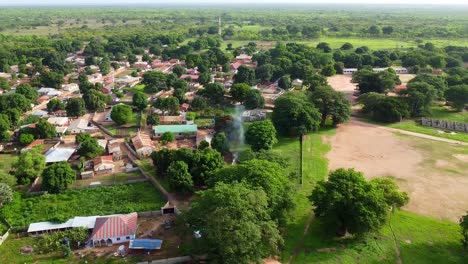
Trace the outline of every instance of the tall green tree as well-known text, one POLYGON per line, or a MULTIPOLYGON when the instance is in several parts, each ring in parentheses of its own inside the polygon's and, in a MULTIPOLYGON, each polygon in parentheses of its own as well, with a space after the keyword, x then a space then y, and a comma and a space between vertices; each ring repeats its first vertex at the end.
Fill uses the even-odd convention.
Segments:
POLYGON ((22 94, 28 99, 32 102, 35 102, 39 95, 36 89, 34 89, 31 85, 24 83, 17 86, 15 92, 19 94, 22 94))
POLYGON ((458 86, 453 86, 449 88, 449 89, 445 91, 445 97, 447 101, 451 102, 454 108, 458 111, 462 111, 468 103, 468 85, 456 85, 458 86))
POLYGON ((404 96, 404 97, 408 103, 411 115, 415 117, 428 114, 430 111, 430 107, 432 103, 437 97, 437 91, 435 87, 431 85, 424 82, 411 82, 406 89, 400 91, 400 95, 404 96))
POLYGON ((97 139, 92 137, 89 134, 81 133, 77 135, 76 140, 79 145, 77 152, 78 155, 91 159, 101 155, 105 153, 105 149, 98 144, 97 139))
POLYGON ((189 193, 193 191, 194 185, 191 175, 188 170, 188 166, 185 162, 181 161, 173 161, 169 166, 167 172, 167 176, 169 180, 169 183, 172 188, 178 191, 189 193))
POLYGON ((229 152, 230 146, 230 145, 225 133, 224 132, 220 132, 215 135, 212 140, 211 143, 212 148, 218 151, 223 154, 229 152))
POLYGON ((45 169, 42 173, 42 183, 45 189, 50 193, 58 193, 63 191, 67 189, 74 181, 76 177, 76 173, 67 162, 59 162, 51 165, 45 169))
POLYGON ((13 164, 14 174, 18 180, 18 184, 28 184, 38 176, 41 175, 45 167, 45 157, 42 152, 39 148, 34 148, 26 152, 21 153, 17 160, 13 164))
POLYGON ((245 97, 244 105, 246 109, 252 109, 263 108, 265 104, 265 100, 260 91, 256 89, 250 89, 246 94, 246 99, 245 97))
POLYGON ((285 212, 294 207, 292 200, 291 193, 292 190, 288 179, 284 173, 281 166, 275 162, 264 160, 252 159, 235 166, 227 166, 214 172, 208 181, 208 186, 213 186, 217 183, 221 182, 226 183, 243 182, 248 184, 253 188, 261 187, 267 195, 268 201, 268 205, 270 209, 270 216, 275 219, 279 219, 283 217, 285 212))
POLYGON ((208 99, 210 102, 215 103, 220 103, 224 96, 224 92, 225 94, 224 88, 221 84, 217 83, 210 83, 206 85, 205 84, 205 88, 196 92, 200 95, 208 99))
POLYGON ((235 83, 245 83, 249 85, 254 85, 256 81, 256 78, 255 71, 253 68, 243 65, 241 65, 238 69, 236 74, 235 74, 233 78, 235 83))
POLYGON ((85 102, 82 98, 69 98, 66 106, 67 116, 72 117, 78 117, 82 116, 86 113, 85 102))
POLYGON ((337 234, 344 235, 348 232, 352 234, 361 234, 378 229, 385 223, 390 208, 394 206, 399 207, 407 203, 408 201, 406 194, 400 194, 396 186, 388 183, 379 181, 373 182, 369 182, 363 177, 362 173, 358 172, 353 169, 339 169, 330 173, 327 181, 322 181, 318 183, 310 198, 315 207, 314 211, 316 216, 322 219, 327 224, 336 228, 337 234), (395 199, 395 196, 405 196, 406 198, 402 200, 395 199))
POLYGON ((58 110, 64 110, 65 108, 65 106, 62 101, 56 98, 52 98, 47 104, 47 111, 50 112, 54 112, 58 110))
POLYGON ((124 104, 120 104, 113 107, 111 111, 111 117, 114 122, 118 125, 123 125, 129 123, 131 120, 133 115, 132 108, 129 106, 124 104))
POLYGON ((256 151, 263 150, 268 150, 272 148, 274 144, 278 143, 276 136, 276 130, 271 121, 269 120, 265 120, 263 121, 256 121, 249 125, 245 135, 246 142, 250 145, 252 149, 256 151))
POLYGON ((188 222, 193 229, 200 232, 201 237, 196 243, 200 252, 208 253, 210 258, 220 263, 233 264, 244 264, 260 262, 264 257, 276 254, 283 242, 276 223, 270 217, 268 213, 268 205, 267 196, 261 188, 252 189, 244 184, 239 183, 227 184, 220 183, 214 187, 202 193, 200 198, 192 204, 191 208, 186 217, 188 222))
POLYGON ((328 117, 331 117, 335 126, 340 123, 347 121, 350 117, 351 110, 351 106, 350 102, 346 99, 343 93, 334 90, 329 86, 320 86, 315 91, 310 93, 310 97, 313 104, 318 110, 321 114, 321 126, 324 126, 328 117))
POLYGON ((394 89, 395 85, 400 84, 401 82, 398 76, 394 70, 390 69, 379 72, 375 72, 370 68, 364 68, 353 74, 352 82, 357 83, 359 91, 362 93, 374 92, 381 93, 385 94, 394 89))
POLYGON ((41 119, 36 125, 35 129, 34 130, 35 136, 36 138, 45 139, 49 139, 54 138, 57 134, 55 126, 43 119, 41 119))
POLYGON ((135 92, 133 95, 132 102, 133 106, 135 106, 139 111, 143 110, 147 107, 148 103, 148 98, 146 94, 139 92, 135 92))
POLYGON ((320 123, 320 114, 308 100, 304 95, 296 93, 285 93, 276 100, 272 116, 272 121, 276 129, 281 135, 296 136, 300 136, 317 129, 320 123))
POLYGON ((229 92, 231 92, 230 93, 232 97, 235 101, 243 103, 246 99, 248 93, 251 89, 251 88, 248 84, 244 83, 235 83, 237 84, 233 84, 229 92))

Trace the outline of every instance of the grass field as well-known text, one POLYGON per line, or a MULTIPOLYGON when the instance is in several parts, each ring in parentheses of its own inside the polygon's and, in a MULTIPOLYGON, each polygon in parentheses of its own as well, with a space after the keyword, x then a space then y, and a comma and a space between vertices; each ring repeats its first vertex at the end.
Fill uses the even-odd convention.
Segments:
POLYGON ((433 106, 435 107, 431 107, 431 112, 430 117, 437 119, 453 121, 453 122, 468 123, 468 112, 464 111, 465 112, 460 112, 452 111, 448 109, 445 107, 437 106, 433 106))
POLYGON ((16 193, 13 201, 2 208, 0 214, 13 226, 19 227, 20 226, 24 227, 33 222, 46 221, 63 221, 75 216, 107 215, 109 214, 156 210, 161 208, 165 202, 163 198, 153 186, 147 182, 138 183, 105 187, 90 188, 78 190, 69 190, 59 194, 46 194, 39 196, 22 196, 18 193, 16 193))
MULTIPOLYGON (((311 192, 314 186, 317 181, 325 179, 328 170, 327 165, 328 162, 324 156, 330 149, 329 145, 323 143, 321 139, 322 135, 330 135, 334 133, 333 129, 329 130, 323 130, 317 133, 307 135, 303 144, 304 151, 303 158, 304 161, 303 166, 303 185, 299 185, 299 180, 295 181, 296 187, 296 191, 293 196, 296 208, 288 213, 284 240, 285 238, 285 244, 282 256, 282 260, 287 260, 300 240, 308 219, 312 210, 312 206, 307 197, 311 192)), ((300 160, 299 151, 299 142, 297 138, 286 138, 282 137, 274 147, 272 151, 289 158, 290 166, 287 173, 295 172, 299 173, 300 160)))
POLYGON ((382 124, 389 127, 405 130, 433 136, 450 139, 455 140, 466 142, 468 142, 468 133, 457 132, 456 134, 440 134, 436 131, 441 129, 438 129, 429 127, 425 127, 417 124, 414 120, 410 120, 402 122, 391 124, 382 124))
POLYGON ((441 221, 403 211, 398 211, 391 215, 388 222, 379 233, 367 236, 365 240, 344 239, 340 240, 329 236, 320 220, 314 219, 304 242, 303 251, 296 256, 294 263, 397 263, 398 257, 395 248, 395 244, 400 252, 401 263, 465 263, 468 253, 464 252, 460 241, 461 235, 457 224, 450 222, 441 221))
POLYGON ((143 169, 144 171, 148 173, 152 176, 158 180, 158 181, 163 187, 166 191, 171 192, 173 191, 170 187, 169 183, 167 178, 161 178, 157 176, 157 173, 155 167, 147 160, 140 160, 139 167, 143 169))
MULTIPOLYGON (((417 43, 411 40, 403 40, 379 38, 347 38, 325 37, 314 40, 297 40, 281 41, 285 43, 291 42, 300 43, 315 47, 318 43, 323 42, 329 43, 331 48, 336 49, 340 48, 344 43, 349 42, 356 48, 362 46, 367 46, 371 49, 375 50, 380 49, 387 49, 406 48, 417 47, 417 43)), ((228 43, 232 43, 234 48, 245 45, 250 42, 255 42, 260 48, 267 49, 273 47, 277 41, 268 41, 246 40, 227 40, 222 44, 222 48, 226 48, 228 43)), ((448 45, 468 46, 468 39, 447 40, 439 39, 429 39, 425 41, 434 43, 437 47, 444 47, 448 45)))
POLYGON ((8 154, 0 154, 0 170, 6 173, 7 173, 10 171, 11 167, 17 156, 16 155, 8 154))

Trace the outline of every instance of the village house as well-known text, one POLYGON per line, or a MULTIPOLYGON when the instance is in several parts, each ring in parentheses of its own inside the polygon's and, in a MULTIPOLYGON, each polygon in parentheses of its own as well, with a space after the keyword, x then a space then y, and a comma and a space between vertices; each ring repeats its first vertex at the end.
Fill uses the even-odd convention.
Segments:
POLYGON ((146 157, 150 155, 154 150, 155 147, 150 137, 146 134, 139 131, 135 136, 131 139, 136 152, 137 153, 139 157, 146 157))
POLYGON ((182 138, 196 138, 198 129, 196 125, 157 125, 159 126, 154 126, 154 138, 159 139, 160 139, 162 135, 166 132, 170 132, 174 134, 177 139, 182 138))
POLYGON ((44 144, 44 140, 42 139, 37 139, 35 140, 31 143, 25 147, 21 149, 20 153, 26 152, 37 146, 43 145, 44 144))
POLYGON ((93 159, 93 169, 96 174, 105 174, 112 173, 115 167, 112 154, 107 156, 100 156, 93 159))
POLYGON ((80 118, 72 121, 69 126, 68 129, 72 134, 85 133, 93 133, 97 131, 98 129, 89 122, 88 120, 80 118))
POLYGON ((75 149, 69 148, 52 148, 45 153, 46 163, 55 163, 64 161, 68 161, 75 151, 75 149))
POLYGON ((238 68, 242 65, 242 63, 238 61, 235 61, 237 62, 231 63, 230 67, 230 71, 233 73, 237 73, 238 68))
POLYGON ((243 64, 248 64, 252 63, 252 56, 250 56, 246 54, 241 54, 237 56, 236 57, 236 61, 238 61, 242 63, 243 64))
POLYGON ((53 112, 52 115, 56 117, 67 117, 67 111, 65 110, 57 110, 53 112))
POLYGON ((94 228, 89 240, 91 245, 96 246, 107 246, 115 244, 124 243, 129 241, 135 239, 135 236, 137 228, 137 213, 132 213, 125 215, 114 215, 96 218, 94 228))
POLYGON ((50 100, 50 97, 46 95, 45 95, 38 97, 36 100, 36 101, 38 104, 42 104, 50 100))
POLYGON ((145 69, 149 69, 151 68, 148 63, 148 62, 143 61, 141 62, 137 62, 133 64, 133 68, 145 69))
POLYGON ((41 118, 49 117, 48 116, 48 112, 43 110, 37 110, 33 112, 32 115, 37 116, 41 118))
POLYGON ((79 89, 79 88, 78 84, 74 83, 72 83, 70 84, 62 85, 62 89, 65 91, 75 91, 79 89))
POLYGON ((62 94, 62 92, 57 90, 58 89, 53 88, 49 88, 43 87, 38 90, 39 95, 43 96, 46 95, 52 98, 58 96, 62 94))
POLYGON ((116 161, 121 159, 122 158, 122 154, 119 142, 115 140, 111 140, 108 142, 107 149, 109 154, 113 156, 113 160, 116 161))
POLYGON ((132 77, 127 75, 121 78, 117 78, 115 79, 115 83, 120 87, 133 87, 139 83, 140 82, 140 78, 138 77, 132 77))
POLYGON ((69 125, 69 121, 70 122, 68 117, 50 117, 47 121, 51 124, 55 126, 64 126, 69 125))

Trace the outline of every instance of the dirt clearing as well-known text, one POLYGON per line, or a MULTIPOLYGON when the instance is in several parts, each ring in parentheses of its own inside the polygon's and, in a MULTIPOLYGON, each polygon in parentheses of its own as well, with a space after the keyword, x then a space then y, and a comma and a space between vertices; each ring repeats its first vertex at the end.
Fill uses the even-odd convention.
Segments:
POLYGON ((398 135, 375 125, 352 121, 339 127, 335 136, 327 138, 333 148, 327 155, 330 170, 343 167, 348 168, 353 168, 364 173, 367 178, 390 176, 394 178, 400 187, 410 195, 410 202, 404 209, 414 212, 452 221, 458 221, 459 217, 468 210, 468 164, 464 160, 468 152, 468 147, 404 135, 398 135))

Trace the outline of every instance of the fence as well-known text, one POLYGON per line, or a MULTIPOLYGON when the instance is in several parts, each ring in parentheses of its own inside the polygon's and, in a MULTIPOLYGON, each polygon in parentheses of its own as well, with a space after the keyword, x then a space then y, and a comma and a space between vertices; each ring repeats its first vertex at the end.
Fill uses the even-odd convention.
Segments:
POLYGON ((10 229, 8 229, 5 234, 3 234, 0 238, 0 244, 1 246, 3 242, 8 238, 10 229))
POLYGON ((163 215, 162 214, 162 210, 156 210, 158 211, 153 211, 141 212, 137 212, 138 216, 141 217, 159 216, 163 215))
POLYGON ((136 264, 169 264, 184 263, 192 261, 192 258, 189 256, 184 256, 180 257, 177 257, 165 259, 149 261, 147 262, 139 262, 136 264))
POLYGON ((424 126, 443 129, 445 130, 449 130, 468 133, 468 124, 466 123, 453 122, 451 121, 434 119, 430 118, 423 118, 425 117, 421 118, 421 124, 424 126))

